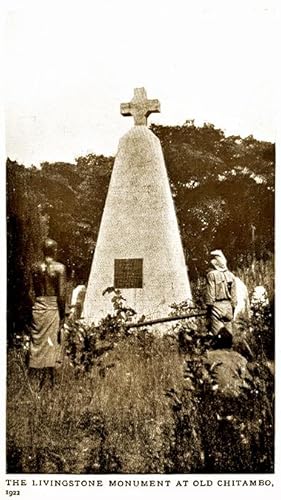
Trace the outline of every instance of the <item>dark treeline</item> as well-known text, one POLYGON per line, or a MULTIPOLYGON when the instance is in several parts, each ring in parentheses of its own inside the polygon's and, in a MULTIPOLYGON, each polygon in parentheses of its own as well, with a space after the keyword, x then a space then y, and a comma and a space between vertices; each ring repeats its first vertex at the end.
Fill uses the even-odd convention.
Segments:
MULTIPOLYGON (((191 120, 182 125, 175 127, 152 125, 151 129, 161 141, 178 217, 187 262, 191 279, 195 279, 205 271, 207 253, 215 246, 223 249, 232 268, 248 263, 254 258, 265 261, 274 250, 274 184, 275 146, 269 142, 259 141, 250 136, 242 140, 239 136, 225 137, 224 132, 207 123, 197 128, 191 120)), ((21 330, 26 323, 30 309, 28 293, 30 263, 40 256, 40 241, 47 235, 57 240, 60 249, 58 257, 66 266, 75 283, 85 282, 88 277, 113 164, 114 158, 91 154, 85 157, 79 157, 74 164, 66 163, 42 163, 40 169, 33 167, 27 168, 7 159, 7 237, 8 281, 8 332, 21 330)))

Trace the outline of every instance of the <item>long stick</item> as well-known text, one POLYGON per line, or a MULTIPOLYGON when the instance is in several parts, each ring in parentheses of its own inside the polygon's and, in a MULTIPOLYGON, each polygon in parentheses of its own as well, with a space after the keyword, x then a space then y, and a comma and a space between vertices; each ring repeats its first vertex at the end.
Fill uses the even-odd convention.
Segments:
POLYGON ((143 322, 135 323, 130 323, 126 325, 129 328, 136 328, 144 326, 147 326, 155 324, 160 323, 175 321, 183 319, 194 318, 192 317, 206 316, 207 312, 203 311, 202 312, 194 313, 188 315, 172 316, 152 320, 148 320, 143 322))

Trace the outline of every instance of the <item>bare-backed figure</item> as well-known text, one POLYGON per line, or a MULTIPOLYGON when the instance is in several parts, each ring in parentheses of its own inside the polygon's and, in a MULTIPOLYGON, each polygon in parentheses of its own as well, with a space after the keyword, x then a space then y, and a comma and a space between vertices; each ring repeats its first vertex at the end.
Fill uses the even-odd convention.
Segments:
POLYGON ((41 380, 42 385, 48 372, 51 379, 51 383, 54 384, 54 370, 58 365, 61 355, 61 348, 58 337, 60 328, 64 321, 65 315, 66 274, 64 265, 56 261, 57 243, 48 237, 43 244, 43 251, 44 259, 36 263, 32 266, 32 277, 33 287, 35 294, 35 299, 32 310, 31 341, 30 346, 29 369, 43 369, 43 376, 41 380))

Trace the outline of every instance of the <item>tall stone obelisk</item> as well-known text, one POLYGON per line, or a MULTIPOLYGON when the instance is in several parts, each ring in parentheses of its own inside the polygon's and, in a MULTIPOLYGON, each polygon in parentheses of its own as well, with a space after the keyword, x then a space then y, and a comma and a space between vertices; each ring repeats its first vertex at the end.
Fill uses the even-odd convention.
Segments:
POLYGON ((113 286, 121 291, 129 306, 136 310, 138 316, 145 315, 146 319, 155 319, 170 313, 170 305, 191 298, 191 292, 177 220, 160 141, 146 126, 147 118, 151 112, 160 112, 159 100, 147 100, 145 89, 141 88, 134 91, 134 97, 130 103, 121 105, 121 114, 125 116, 132 115, 136 124, 121 138, 113 169, 101 223, 85 298, 83 316, 87 322, 97 321, 113 311, 110 295, 102 292, 108 287, 113 286))

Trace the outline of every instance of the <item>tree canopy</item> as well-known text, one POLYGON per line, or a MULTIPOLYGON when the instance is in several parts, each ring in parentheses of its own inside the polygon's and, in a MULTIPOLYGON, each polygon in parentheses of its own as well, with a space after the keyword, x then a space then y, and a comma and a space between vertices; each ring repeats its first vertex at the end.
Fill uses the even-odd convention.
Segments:
MULTIPOLYGON (((273 143, 257 140, 250 136, 243 139, 238 136, 225 137, 224 132, 210 123, 198 128, 190 119, 182 126, 170 126, 152 125, 151 129, 158 137, 162 146, 179 223, 187 263, 192 280, 203 273, 208 252, 215 247, 222 248, 233 268, 252 258, 264 259, 274 250, 274 201, 275 147, 273 143)), ((114 158, 101 155, 90 154, 76 159, 75 163, 42 163, 40 168, 27 168, 7 159, 7 236, 8 258, 8 318, 10 327, 14 329, 22 325, 29 305, 26 292, 31 262, 40 255, 40 241, 47 235, 56 240, 60 249, 58 258, 66 264, 69 274, 77 282, 87 282, 113 165, 114 158)))

